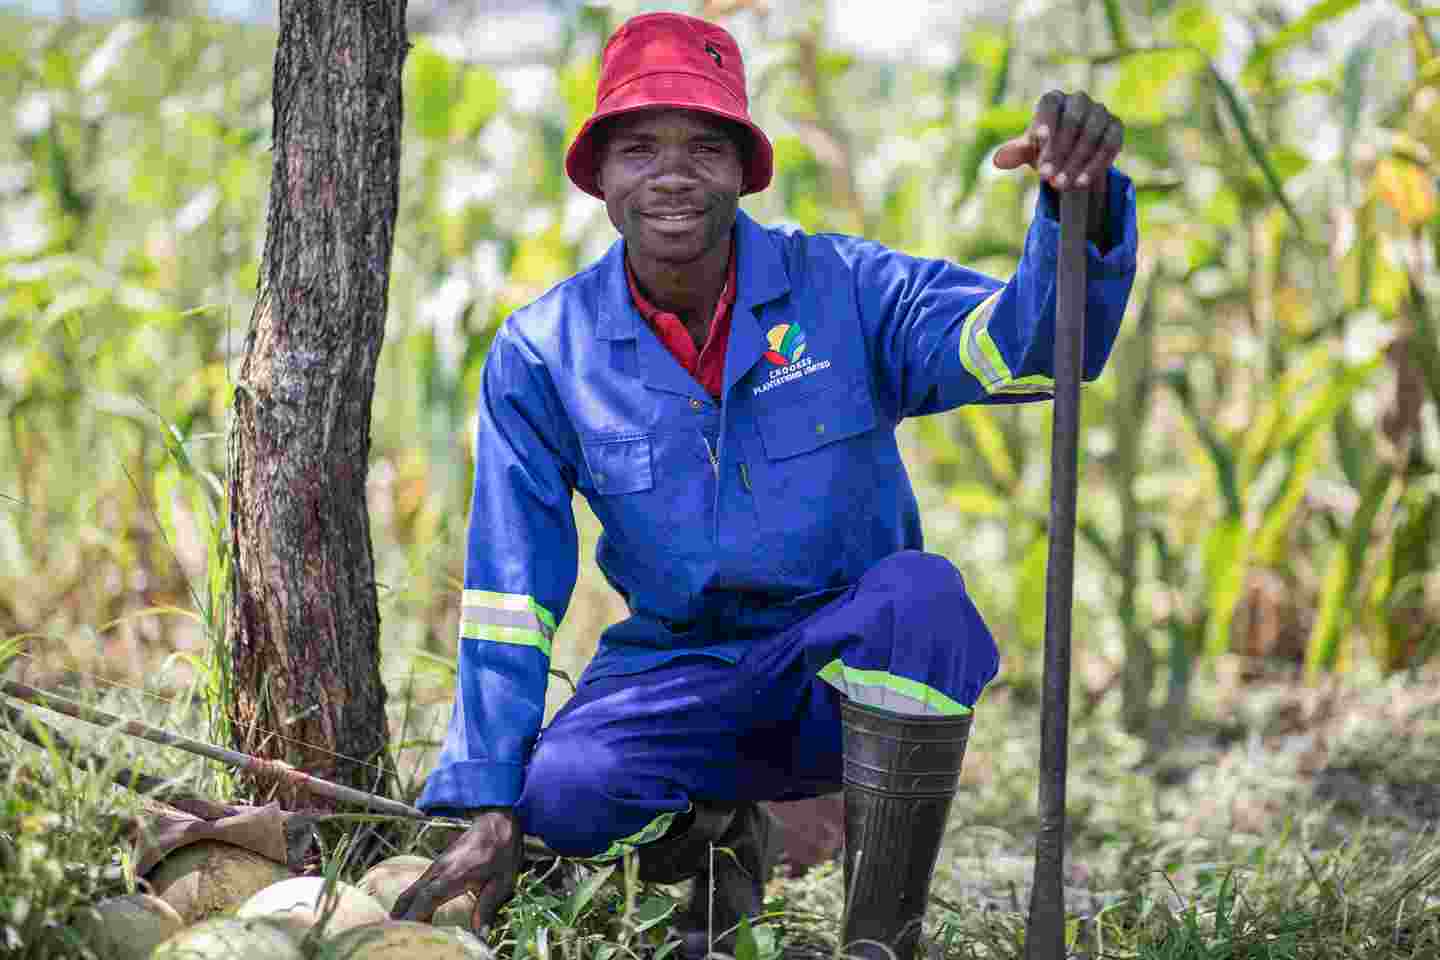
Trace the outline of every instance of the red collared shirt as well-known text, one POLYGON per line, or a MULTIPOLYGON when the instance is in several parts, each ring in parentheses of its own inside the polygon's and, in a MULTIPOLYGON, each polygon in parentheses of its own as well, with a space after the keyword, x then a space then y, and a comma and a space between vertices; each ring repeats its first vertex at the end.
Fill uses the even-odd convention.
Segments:
POLYGON ((627 257, 626 272, 633 303, 651 329, 684 369, 691 374, 717 402, 723 390, 724 365, 733 305, 736 294, 736 261, 734 243, 732 238, 727 280, 720 297, 704 345, 697 351, 693 338, 677 315, 654 306, 643 295, 627 257))

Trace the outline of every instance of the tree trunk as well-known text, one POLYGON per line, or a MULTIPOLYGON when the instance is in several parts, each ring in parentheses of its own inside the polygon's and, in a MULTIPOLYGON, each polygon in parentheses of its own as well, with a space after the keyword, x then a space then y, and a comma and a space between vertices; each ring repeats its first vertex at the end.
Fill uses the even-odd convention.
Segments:
MULTIPOLYGON (((405 1, 281 0, 274 77, 273 171, 259 293, 236 388, 229 478, 234 580, 228 631, 231 672, 227 714, 236 748, 285 762, 343 784, 386 794, 393 787, 383 686, 379 674, 379 616, 365 492, 375 371, 383 337, 400 165, 402 63, 406 54, 405 1)), ((283 801, 324 808, 322 799, 281 795, 283 801)), ((258 796, 274 785, 249 783, 258 796)))

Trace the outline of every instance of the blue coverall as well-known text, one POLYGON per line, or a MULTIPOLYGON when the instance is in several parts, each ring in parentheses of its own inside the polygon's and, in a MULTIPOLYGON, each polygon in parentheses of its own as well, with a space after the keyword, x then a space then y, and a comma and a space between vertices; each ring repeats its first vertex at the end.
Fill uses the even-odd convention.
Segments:
MULTIPOLYGON (((918 508, 894 435, 900 420, 968 404, 1040 400, 1051 394, 1058 226, 1053 195, 1045 189, 1014 276, 1006 284, 950 262, 916 258, 852 237, 761 226, 741 212, 735 225, 738 289, 718 406, 643 323, 628 292, 622 239, 599 261, 509 317, 495 336, 483 371, 454 709, 441 755, 419 803, 430 812, 513 805, 523 829, 564 854, 601 856, 658 836, 696 800, 720 802, 793 798, 835 790, 841 779, 837 692, 908 712, 966 713, 999 666, 995 645, 953 565, 923 550, 918 508), (540 734, 552 636, 571 599, 579 550, 570 499, 579 490, 604 527, 595 559, 631 614, 606 631, 574 697, 540 734)), ((1108 176, 1111 249, 1089 248, 1084 378, 1100 375, 1119 328, 1135 273, 1137 238, 1133 184, 1114 169, 1108 176)))

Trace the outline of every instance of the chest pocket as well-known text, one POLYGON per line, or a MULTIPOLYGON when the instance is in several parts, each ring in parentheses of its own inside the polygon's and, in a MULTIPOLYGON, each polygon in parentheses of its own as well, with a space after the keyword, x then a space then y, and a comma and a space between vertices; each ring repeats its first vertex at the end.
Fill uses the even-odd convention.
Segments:
POLYGON ((651 490, 653 485, 651 438, 647 436, 634 436, 585 442, 582 447, 596 493, 603 496, 633 493, 651 490))
POLYGON ((848 383, 831 384, 786 398, 784 406, 755 414, 764 451, 770 460, 782 460, 808 453, 823 447, 873 430, 876 424, 875 410, 864 378, 858 378, 848 383))

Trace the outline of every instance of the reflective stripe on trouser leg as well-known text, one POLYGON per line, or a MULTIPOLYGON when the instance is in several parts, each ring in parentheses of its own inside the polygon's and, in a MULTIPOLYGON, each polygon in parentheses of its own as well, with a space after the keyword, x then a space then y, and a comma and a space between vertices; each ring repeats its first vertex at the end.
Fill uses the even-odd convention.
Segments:
POLYGON ((826 620, 827 629, 818 631, 809 653, 818 661, 817 676, 852 700, 902 714, 951 717, 966 715, 982 690, 998 671, 998 650, 986 625, 968 595, 959 571, 945 558, 916 551, 903 551, 881 561, 862 577, 849 601, 826 620))

